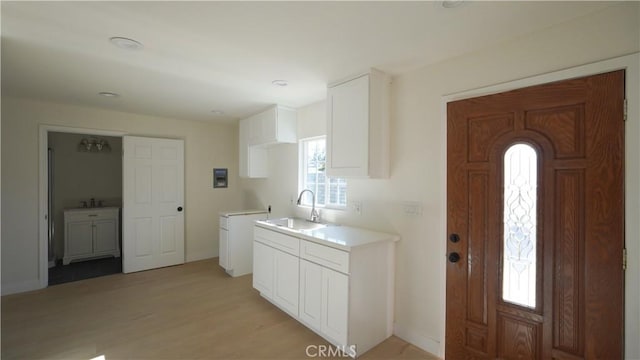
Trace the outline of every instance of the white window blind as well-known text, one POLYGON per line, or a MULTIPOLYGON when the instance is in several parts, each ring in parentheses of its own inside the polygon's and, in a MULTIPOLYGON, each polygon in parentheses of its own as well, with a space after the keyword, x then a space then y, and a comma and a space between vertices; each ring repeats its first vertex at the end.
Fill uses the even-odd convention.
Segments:
MULTIPOLYGON (((346 207, 347 201, 347 181, 342 178, 334 178, 326 176, 326 141, 325 137, 318 137, 300 140, 300 170, 299 191, 306 189, 312 190, 316 196, 316 206, 325 207, 342 208, 346 207)), ((305 193, 301 204, 311 206, 312 203, 311 194, 305 193)))

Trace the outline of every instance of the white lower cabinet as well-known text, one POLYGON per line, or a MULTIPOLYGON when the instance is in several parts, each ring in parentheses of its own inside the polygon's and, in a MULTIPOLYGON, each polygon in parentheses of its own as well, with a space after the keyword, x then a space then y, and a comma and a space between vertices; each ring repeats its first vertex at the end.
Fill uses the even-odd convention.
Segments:
POLYGON ((322 300, 322 267, 318 265, 305 260, 300 260, 300 286, 299 317, 302 322, 309 327, 317 331, 321 330, 322 300))
POLYGON ((273 291, 273 301, 282 308, 292 314, 298 314, 298 306, 299 296, 298 287, 299 265, 299 258, 281 251, 273 249, 274 274, 273 279, 274 286, 273 291))
POLYGON ((254 261, 253 286, 261 295, 311 329, 351 357, 357 357, 392 335, 393 315, 394 245, 392 241, 380 241, 360 247, 353 247, 346 251, 257 226, 254 230, 254 261))
POLYGON ((318 331, 340 344, 347 344, 347 332, 349 293, 349 280, 348 276, 305 260, 300 259, 300 298, 299 319, 313 330, 318 331))
POLYGON ((274 258, 273 254, 275 250, 268 246, 256 241, 254 244, 254 249, 253 254, 254 258, 253 267, 253 287, 259 291, 264 297, 271 299, 273 296, 273 290, 274 258))
POLYGON ((348 346, 348 321, 349 291, 349 280, 348 276, 327 268, 322 268, 321 327, 321 332, 336 342, 341 345, 348 346))
POLYGON ((260 220, 266 218, 266 213, 259 210, 251 210, 244 212, 231 212, 223 213, 219 218, 219 264, 230 276, 234 277, 241 276, 252 273, 253 255, 253 225, 256 220, 260 220))
POLYGON ((229 268, 229 232, 227 229, 220 227, 219 232, 219 265, 225 269, 229 268))
MULTIPOLYGON (((298 311, 299 291, 298 292, 299 270, 299 257, 273 247, 275 243, 262 238, 262 241, 268 242, 269 245, 256 241, 254 243, 254 266, 253 287, 260 291, 262 295, 287 312, 293 315, 297 315, 298 311)), ((283 239, 288 242, 295 238, 287 239, 283 239)))

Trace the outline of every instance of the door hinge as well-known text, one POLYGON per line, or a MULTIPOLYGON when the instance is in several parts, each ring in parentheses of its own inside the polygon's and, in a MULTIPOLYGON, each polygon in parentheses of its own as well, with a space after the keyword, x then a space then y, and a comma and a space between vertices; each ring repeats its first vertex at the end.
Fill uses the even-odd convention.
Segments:
POLYGON ((624 99, 623 106, 623 120, 626 121, 627 121, 628 111, 628 104, 627 99, 624 99))
POLYGON ((627 268, 627 252, 626 248, 623 248, 623 255, 622 264, 623 270, 626 270, 627 268))

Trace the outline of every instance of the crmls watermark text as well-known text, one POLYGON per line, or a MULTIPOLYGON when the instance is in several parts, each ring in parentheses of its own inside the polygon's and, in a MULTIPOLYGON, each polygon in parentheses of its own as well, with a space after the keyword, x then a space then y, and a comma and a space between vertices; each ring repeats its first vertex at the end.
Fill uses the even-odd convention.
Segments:
POLYGON ((356 345, 341 346, 337 347, 326 345, 308 345, 305 350, 306 355, 311 358, 322 357, 342 357, 347 358, 351 355, 348 354, 356 354, 356 345))

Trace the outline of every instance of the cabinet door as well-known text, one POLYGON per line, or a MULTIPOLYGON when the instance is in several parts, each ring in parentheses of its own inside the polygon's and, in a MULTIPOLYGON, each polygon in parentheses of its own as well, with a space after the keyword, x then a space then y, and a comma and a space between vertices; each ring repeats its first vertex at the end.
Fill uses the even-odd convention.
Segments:
POLYGON ((349 301, 348 294, 349 281, 348 276, 332 270, 322 267, 322 303, 321 326, 321 332, 336 341, 342 345, 347 345, 348 313, 348 305, 349 301))
POLYGON ((249 136, 248 141, 249 145, 263 145, 277 142, 277 111, 275 106, 269 109, 254 115, 249 118, 249 136))
POLYGON ((273 301, 281 307, 296 316, 298 315, 299 289, 299 257, 274 249, 274 274, 273 301))
POLYGON ((299 318, 309 326, 316 330, 321 330, 322 294, 322 267, 316 264, 300 259, 300 291, 299 314, 299 318))
POLYGON ((265 143, 266 134, 265 124, 266 119, 265 112, 263 112, 254 115, 249 118, 249 145, 260 145, 265 143))
POLYGON ((249 129, 250 125, 249 123, 249 119, 244 119, 239 121, 239 176, 244 178, 249 176, 248 171, 248 165, 249 149, 248 145, 249 129))
POLYGON ((328 176, 368 176, 369 148, 369 75, 360 77, 328 89, 328 104, 327 171, 328 176))
POLYGON ((103 252, 114 252, 117 248, 118 235, 118 231, 117 224, 115 219, 106 219, 104 220, 95 220, 93 224, 95 232, 94 243, 95 246, 94 251, 97 255, 103 252))
POLYGON ((268 155, 267 150, 268 149, 254 146, 250 146, 247 150, 248 155, 247 160, 247 177, 252 178, 266 178, 268 174, 268 155))
POLYGON ((229 234, 228 230, 222 229, 222 227, 219 231, 219 265, 226 270, 230 270, 230 265, 228 261, 229 257, 228 258, 229 250, 229 240, 228 238, 229 234))
POLYGON ((274 143, 278 141, 277 136, 277 106, 270 109, 259 114, 258 118, 260 123, 260 135, 258 141, 262 144, 270 143, 274 143))
POLYGON ((273 298, 274 263, 274 253, 276 250, 261 243, 254 241, 253 260, 253 287, 259 291, 264 296, 270 299, 273 298))
MULTIPOLYGON (((267 149, 250 145, 250 140, 253 118, 254 117, 246 119, 240 120, 239 125, 239 176, 245 178, 263 178, 267 177, 268 171, 268 164, 267 149)), ((253 137, 257 136, 254 132, 259 131, 254 129, 253 137)), ((254 137, 253 141, 257 141, 254 137)))
POLYGON ((83 221, 79 221, 69 222, 66 229, 67 233, 67 247, 65 257, 85 255, 90 257, 93 253, 93 224, 91 220, 87 220, 83 221))

